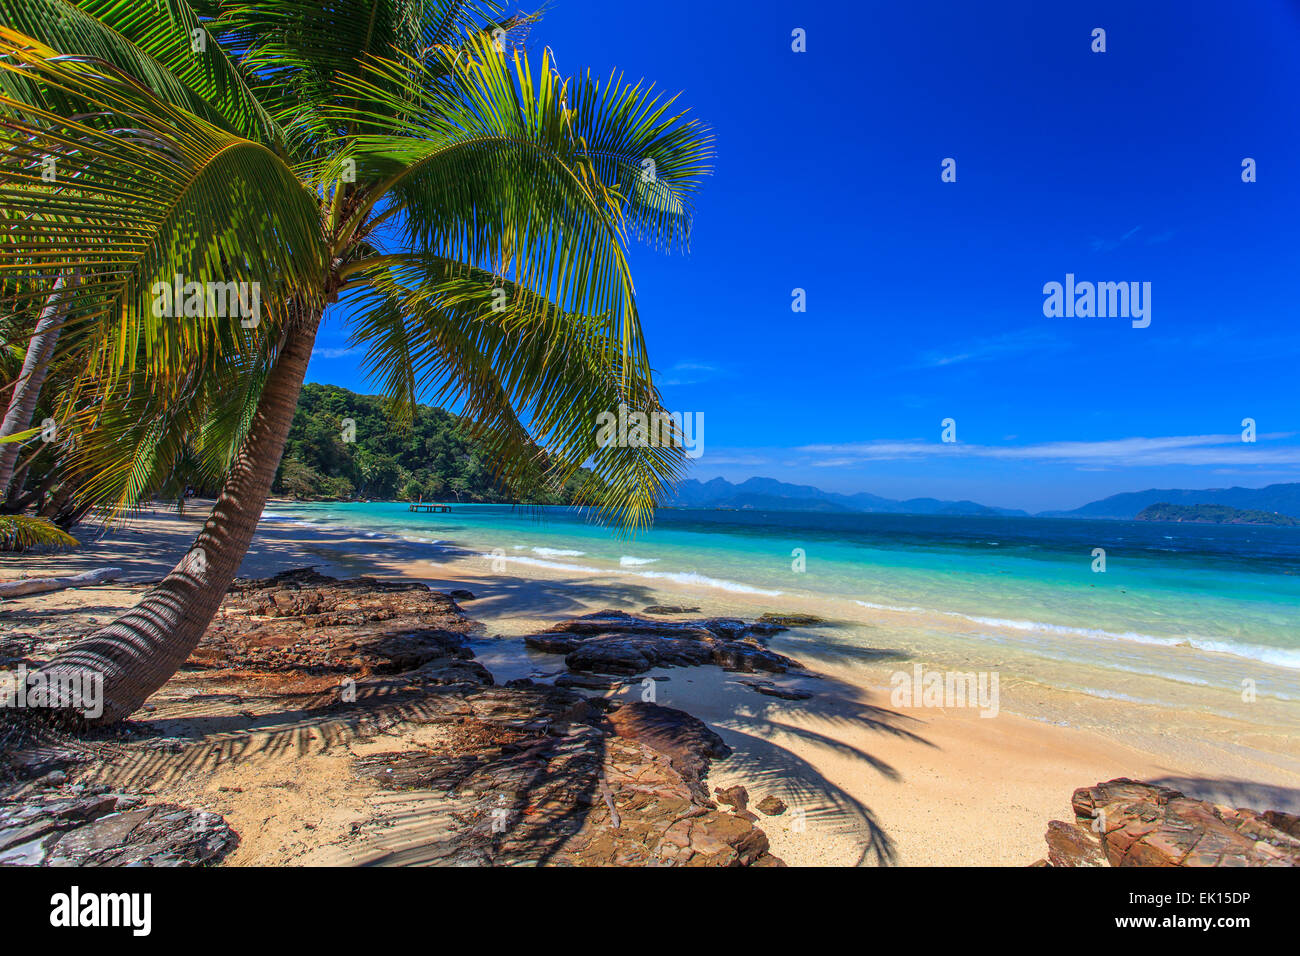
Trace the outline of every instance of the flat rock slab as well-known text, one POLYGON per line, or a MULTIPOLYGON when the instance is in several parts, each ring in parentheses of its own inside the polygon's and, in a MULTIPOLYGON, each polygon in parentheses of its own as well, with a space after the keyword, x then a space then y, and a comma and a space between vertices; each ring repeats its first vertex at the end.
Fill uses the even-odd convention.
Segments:
POLYGON ((751 688, 764 695, 787 700, 806 700, 814 697, 811 692, 782 688, 769 681, 759 680, 741 680, 740 683, 751 688))
POLYGON ((339 581, 305 568, 259 580, 237 581, 186 667, 274 672, 288 678, 290 674, 360 679, 376 675, 417 673, 422 683, 491 685, 491 674, 477 662, 466 644, 473 627, 452 598, 418 583, 383 581, 367 577, 339 581))
POLYGON ((565 664, 573 671, 629 676, 641 674, 656 667, 684 667, 715 664, 729 671, 782 673, 803 667, 796 661, 768 649, 757 639, 785 629, 780 626, 726 618, 710 618, 688 621, 652 620, 608 609, 561 622, 542 633, 525 637, 525 643, 536 650, 565 655, 565 664))
POLYGON ((1177 790, 1121 778, 1076 790, 1071 801, 1075 814, 1074 824, 1052 820, 1046 835, 1049 848, 1048 861, 1055 866, 1178 866, 1201 867, 1228 866, 1300 866, 1300 816, 1274 811, 1230 808, 1187 797, 1177 790))
POLYGON ((708 618, 686 621, 664 621, 639 617, 620 610, 606 609, 560 622, 548 629, 548 633, 564 633, 590 635, 614 631, 662 636, 698 637, 703 631, 726 640, 738 640, 743 638, 770 636, 787 629, 777 624, 750 622, 735 618, 708 618))
POLYGON ((695 799, 701 804, 709 804, 707 789, 702 785, 712 759, 729 757, 732 749, 702 721, 683 711, 646 702, 636 701, 624 704, 608 715, 608 724, 617 735, 642 742, 667 755, 673 766, 691 788, 695 799))
POLYGON ((794 628, 823 626, 832 622, 813 614, 792 613, 788 614, 772 612, 766 612, 759 617, 756 623, 763 625, 773 625, 785 628, 794 628))

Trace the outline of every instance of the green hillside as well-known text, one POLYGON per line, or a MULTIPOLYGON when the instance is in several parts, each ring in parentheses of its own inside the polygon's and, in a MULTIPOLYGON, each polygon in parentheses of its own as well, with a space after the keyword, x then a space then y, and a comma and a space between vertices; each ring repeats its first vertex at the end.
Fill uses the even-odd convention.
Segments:
POLYGON ((1212 523, 1219 524, 1248 524, 1282 526, 1300 526, 1300 520, 1287 515, 1257 510, 1238 509, 1230 506, 1213 504, 1179 505, 1162 502, 1148 506, 1136 516, 1136 520, 1155 521, 1212 523))
MULTIPOLYGON (((382 397, 360 395, 338 386, 308 383, 303 388, 274 487, 276 494, 314 500, 382 499, 513 503, 521 500, 494 479, 491 461, 470 436, 466 423, 446 410, 420 405, 410 425, 393 420, 382 397), (354 422, 355 430, 345 429, 345 419, 354 422)), ((527 496, 525 504, 571 504, 577 477, 560 494, 527 496)))

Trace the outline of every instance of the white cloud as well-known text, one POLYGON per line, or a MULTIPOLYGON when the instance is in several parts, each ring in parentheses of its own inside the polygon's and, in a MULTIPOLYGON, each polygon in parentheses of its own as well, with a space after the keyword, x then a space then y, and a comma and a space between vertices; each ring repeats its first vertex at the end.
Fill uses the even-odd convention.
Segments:
POLYGON ((711 380, 726 373, 722 367, 706 363, 684 361, 676 363, 664 373, 667 377, 660 383, 665 386, 674 386, 695 384, 711 380))
POLYGON ((994 337, 977 340, 943 351, 931 351, 923 354, 913 367, 919 369, 940 368, 964 363, 994 361, 1032 354, 1059 351, 1066 347, 1066 343, 1041 330, 1025 330, 994 337))
POLYGON ((1099 441, 1060 441, 1017 446, 995 446, 915 440, 895 441, 886 440, 843 444, 808 445, 797 449, 807 454, 831 456, 813 464, 823 467, 840 466, 870 461, 940 458, 978 458, 1002 460, 1053 461, 1098 467, 1109 466, 1134 467, 1180 465, 1205 466, 1300 465, 1300 445, 1269 446, 1269 442, 1293 437, 1295 432, 1261 435, 1256 443, 1242 443, 1240 434, 1125 438, 1099 441))

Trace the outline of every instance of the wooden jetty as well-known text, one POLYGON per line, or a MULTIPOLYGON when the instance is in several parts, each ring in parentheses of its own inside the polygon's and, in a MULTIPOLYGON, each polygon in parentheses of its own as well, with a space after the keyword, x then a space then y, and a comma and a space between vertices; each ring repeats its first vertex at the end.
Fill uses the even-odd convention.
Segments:
POLYGON ((439 504, 411 503, 408 509, 411 512, 434 513, 448 513, 452 510, 449 505, 439 504))

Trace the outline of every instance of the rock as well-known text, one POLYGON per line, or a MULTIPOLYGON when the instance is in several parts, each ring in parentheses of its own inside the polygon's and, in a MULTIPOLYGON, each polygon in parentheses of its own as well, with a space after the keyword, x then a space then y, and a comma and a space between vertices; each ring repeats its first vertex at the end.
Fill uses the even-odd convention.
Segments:
POLYGON ((757 809, 764 814, 770 816, 777 816, 785 812, 788 808, 785 802, 778 797, 770 794, 761 799, 756 805, 757 809))
POLYGON ((661 615, 675 615, 695 613, 699 613, 700 609, 696 607, 670 606, 661 605, 652 605, 643 609, 643 613, 661 615))
POLYGON ((829 622, 819 616, 808 614, 784 614, 768 612, 761 615, 758 619, 758 623, 774 625, 785 628, 810 627, 828 624, 829 622))
POLYGON ((439 821, 430 838, 413 847, 402 838, 413 803, 374 801, 377 816, 354 824, 346 862, 500 866, 542 862, 557 865, 783 865, 769 853, 767 837, 746 818, 720 811, 704 800, 699 778, 707 771, 709 758, 727 752, 721 740, 691 715, 654 705, 625 704, 608 715, 588 714, 595 722, 565 721, 578 697, 542 684, 525 692, 493 688, 459 693, 468 714, 445 724, 449 736, 438 748, 367 755, 353 759, 353 772, 389 791, 404 791, 419 808, 419 819, 439 821))
POLYGON ((450 597, 413 582, 386 582, 367 577, 339 580, 303 568, 266 579, 236 581, 214 621, 185 667, 189 669, 273 673, 282 689, 321 690, 346 678, 358 680, 384 675, 408 675, 419 684, 491 685, 491 674, 475 661, 466 644, 473 625, 450 597))
POLYGON ((740 683, 753 689, 762 694, 787 700, 804 700, 809 699, 813 696, 811 692, 782 688, 769 681, 755 680, 741 680, 740 683))
POLYGON ((238 838, 219 815, 166 803, 146 805, 141 797, 109 793, 87 797, 74 795, 69 788, 49 792, 37 802, 27 797, 0 802, 0 865, 57 866, 179 866, 216 862, 238 844, 238 838))
POLYGON ((445 593, 453 599, 459 602, 466 602, 476 600, 474 593, 465 589, 453 589, 445 593))
POLYGON ((1072 801, 1076 822, 1051 821, 1048 828, 1049 860, 1054 866, 1170 866, 1300 866, 1300 837, 1295 836, 1300 817, 1280 812, 1233 809, 1190 798, 1176 790, 1121 778, 1075 791, 1072 801))
POLYGON ((746 810, 748 802, 748 794, 746 788, 740 784, 726 788, 715 788, 714 793, 719 803, 730 806, 739 811, 746 810))
POLYGON ((606 609, 563 621, 548 629, 548 633, 562 633, 589 635, 617 632, 628 634, 648 634, 658 636, 678 636, 698 639, 704 631, 724 640, 737 640, 754 635, 773 633, 772 625, 757 625, 733 618, 709 618, 680 622, 640 618, 619 610, 606 609))
POLYGON ((1261 814, 1261 819, 1269 826, 1295 837, 1300 838, 1300 815, 1269 810, 1261 814))
POLYGON ((1053 866, 1072 866, 1101 867, 1107 865, 1106 857, 1102 851, 1100 841, 1096 835, 1086 829, 1059 821, 1050 821, 1046 837, 1049 849, 1048 863, 1053 866))
POLYGON ((621 611, 607 610, 564 621, 543 632, 524 638, 527 646, 546 652, 566 655, 566 664, 571 670, 632 676, 659 666, 691 666, 714 664, 731 671, 784 673, 802 666, 789 658, 769 650, 752 637, 765 627, 738 619, 716 618, 677 622, 639 618, 621 611))
POLYGON ((618 736, 642 742, 668 756, 674 768, 688 784, 695 799, 702 804, 708 804, 708 795, 703 783, 712 758, 723 758, 731 755, 731 750, 719 736, 700 720, 680 710, 650 703, 635 701, 620 706, 608 715, 608 724, 618 736))

